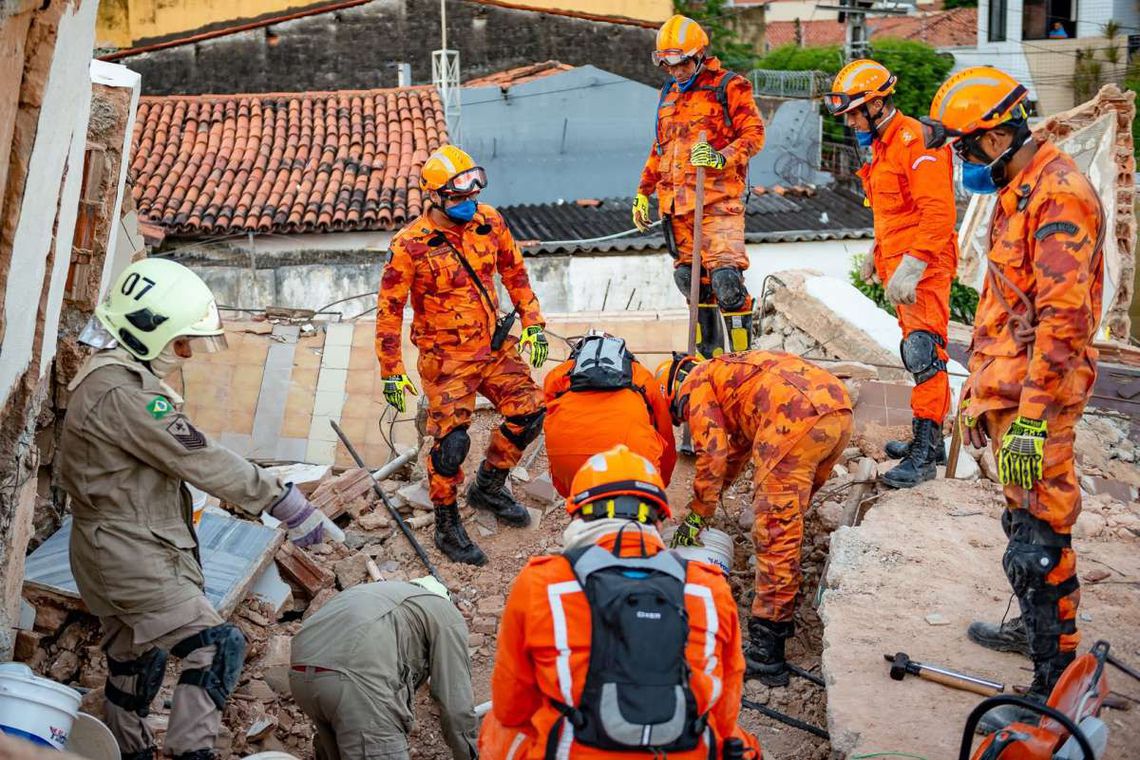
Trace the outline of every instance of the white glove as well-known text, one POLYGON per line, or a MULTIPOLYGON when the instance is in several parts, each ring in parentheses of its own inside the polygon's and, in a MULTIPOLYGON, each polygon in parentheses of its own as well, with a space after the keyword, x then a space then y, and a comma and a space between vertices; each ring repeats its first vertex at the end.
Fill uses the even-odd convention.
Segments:
POLYGON ((324 537, 323 516, 292 483, 288 483, 284 494, 269 510, 270 515, 284 523, 290 540, 296 545, 302 547, 320 543, 324 537))
POLYGON ((876 284, 880 282, 875 269, 874 258, 874 251, 870 251, 863 257, 860 270, 860 277, 863 282, 869 285, 876 284))
POLYGON ((906 253, 886 286, 885 293, 888 300, 894 305, 911 305, 915 303, 917 286, 927 267, 926 263, 906 253))

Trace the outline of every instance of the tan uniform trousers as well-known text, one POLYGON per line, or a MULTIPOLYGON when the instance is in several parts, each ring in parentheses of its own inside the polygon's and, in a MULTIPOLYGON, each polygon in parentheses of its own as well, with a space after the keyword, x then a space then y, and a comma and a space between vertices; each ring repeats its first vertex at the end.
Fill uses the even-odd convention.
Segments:
POLYGON ((364 690, 339 671, 295 665, 289 674, 290 686, 295 701, 316 726, 317 732, 314 742, 316 760, 409 760, 409 746, 403 727, 375 708, 364 690))
MULTIPOLYGON (((167 652, 185 638, 224 622, 203 595, 158 612, 129 614, 100 618, 104 633, 102 647, 107 656, 118 661, 132 661, 155 647, 167 652)), ((213 749, 220 727, 222 714, 203 688, 179 683, 173 693, 173 701, 165 741, 166 753, 176 755, 203 749, 213 749)), ((145 719, 108 701, 106 705, 106 721, 124 754, 138 752, 155 746, 154 735, 145 719)), ((181 661, 181 670, 208 668, 212 663, 216 647, 210 646, 194 650, 181 661)), ((135 694, 137 676, 109 676, 110 683, 129 694, 135 694)))

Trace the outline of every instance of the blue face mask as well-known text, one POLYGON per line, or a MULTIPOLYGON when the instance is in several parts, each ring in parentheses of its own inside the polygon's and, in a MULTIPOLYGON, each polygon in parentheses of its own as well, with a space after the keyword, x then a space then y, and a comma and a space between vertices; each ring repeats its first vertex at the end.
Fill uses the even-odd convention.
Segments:
POLYGON ((445 206, 444 213, 453 220, 460 222, 467 222, 471 220, 475 214, 477 209, 477 202, 473 199, 468 199, 451 206, 445 206))
POLYGON ((684 93, 688 91, 696 83, 697 77, 697 73, 699 73, 699 66, 698 70, 688 79, 683 82, 677 80, 677 87, 679 92, 684 93))
POLYGON ((971 162, 962 162, 962 185, 968 191, 975 194, 992 194, 997 192, 998 188, 993 179, 990 165, 971 162))
POLYGON ((855 137, 858 144, 861 148, 868 148, 872 146, 874 136, 871 131, 854 130, 855 137))

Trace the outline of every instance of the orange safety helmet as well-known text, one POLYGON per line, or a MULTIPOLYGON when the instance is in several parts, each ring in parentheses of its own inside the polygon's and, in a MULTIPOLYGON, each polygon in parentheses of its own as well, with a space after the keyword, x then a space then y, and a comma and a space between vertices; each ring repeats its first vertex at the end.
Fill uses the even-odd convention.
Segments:
POLYGON ((425 162, 421 170, 421 188, 426 192, 438 192, 445 195, 468 195, 486 187, 487 183, 485 170, 476 164, 472 157, 455 145, 444 145, 431 154, 425 162))
POLYGON ((659 365, 655 372, 655 376, 660 386, 661 391, 668 403, 673 422, 678 425, 682 423, 684 407, 687 400, 687 394, 681 396, 680 391, 681 386, 692 370, 699 362, 696 357, 675 352, 672 357, 659 365))
POLYGON ((663 480, 655 465, 644 457, 631 451, 626 445, 619 445, 590 457, 574 476, 571 486, 571 496, 567 499, 566 508, 570 514, 588 520, 616 517, 630 519, 642 523, 652 522, 673 516, 668 504, 663 480))
POLYGON ((678 65, 687 59, 702 56, 709 45, 709 38, 707 34, 696 21, 681 15, 674 15, 661 26, 656 36, 656 48, 652 55, 652 60, 655 66, 667 65, 678 65))
POLYGON ((929 116, 920 119, 926 128, 925 141, 928 148, 940 147, 974 133, 991 129, 1010 121, 1024 121, 1029 117, 1023 102, 1029 97, 1027 89, 1007 73, 991 66, 977 66, 964 69, 950 77, 937 91, 932 102, 929 116))
POLYGON ((884 97, 893 93, 897 83, 897 77, 881 64, 870 59, 858 59, 846 65, 836 76, 832 84, 833 91, 824 94, 823 101, 829 113, 834 116, 842 115, 865 104, 870 99, 884 97))

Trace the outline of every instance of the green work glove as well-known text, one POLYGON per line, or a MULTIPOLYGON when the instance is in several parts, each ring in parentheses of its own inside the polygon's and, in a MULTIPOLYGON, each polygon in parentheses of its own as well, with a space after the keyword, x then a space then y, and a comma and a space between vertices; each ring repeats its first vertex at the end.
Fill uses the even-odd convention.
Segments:
POLYGON ((637 229, 642 232, 646 232, 649 228, 650 221, 649 216, 649 200, 646 195, 639 193, 635 196, 634 203, 632 207, 632 220, 637 229))
POLYGON ((537 325, 533 325, 523 329, 519 345, 520 354, 525 347, 530 346, 530 363, 533 368, 540 368, 548 357, 549 345, 542 327, 537 325))
POLYGON ((690 163, 694 166, 710 168, 716 170, 722 169, 726 163, 726 159, 724 155, 716 150, 707 142, 698 142, 691 148, 690 155, 690 163))
POLYGON ((704 520, 700 515, 695 512, 690 512, 683 522, 679 525, 670 543, 670 548, 686 547, 699 545, 699 536, 704 527, 704 520))
POLYGON ((400 413, 405 412, 405 391, 409 391, 413 396, 419 393, 406 375, 402 374, 388 376, 383 378, 383 394, 386 401, 400 413))
POLYGON ((1042 479, 1043 474, 1044 447, 1047 436, 1047 423, 1042 420, 1034 420, 1018 416, 1003 437, 998 459, 999 476, 1003 484, 1012 484, 1028 490, 1032 488, 1035 481, 1042 479))

